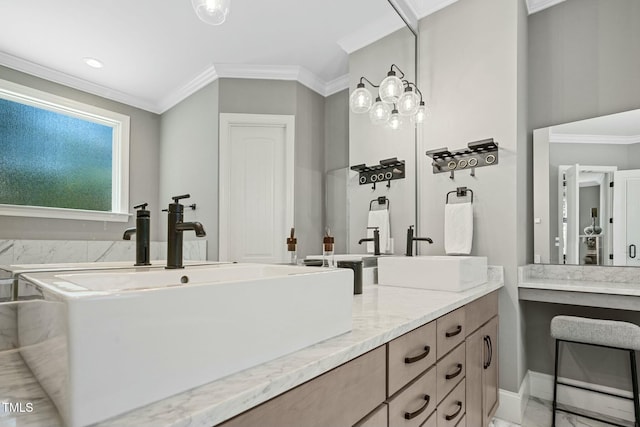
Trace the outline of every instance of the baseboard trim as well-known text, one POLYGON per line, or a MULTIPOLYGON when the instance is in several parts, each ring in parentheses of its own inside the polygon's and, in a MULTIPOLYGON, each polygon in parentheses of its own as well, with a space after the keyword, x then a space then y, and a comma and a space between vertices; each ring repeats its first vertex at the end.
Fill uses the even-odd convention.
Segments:
POLYGON ((529 375, 526 375, 517 393, 501 389, 499 391, 499 405, 495 415, 496 418, 520 425, 524 418, 524 413, 529 396, 529 392, 530 388, 529 383, 529 375))
MULTIPOLYGON (((572 406, 576 408, 583 409, 624 420, 633 421, 635 420, 632 401, 612 396, 595 393, 585 390, 562 386, 558 386, 558 402, 572 406)), ((553 401, 553 376, 533 371, 528 372, 530 392, 531 396, 550 401, 553 401)), ((559 380, 566 383, 601 391, 632 397, 632 393, 626 390, 622 390, 560 377, 559 380)))

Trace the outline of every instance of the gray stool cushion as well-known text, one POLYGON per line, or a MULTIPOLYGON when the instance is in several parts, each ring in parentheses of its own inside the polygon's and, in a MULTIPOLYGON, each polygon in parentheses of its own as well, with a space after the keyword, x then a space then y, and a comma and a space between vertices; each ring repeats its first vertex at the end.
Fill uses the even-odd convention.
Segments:
POLYGON ((556 339, 613 347, 630 350, 640 351, 640 326, 626 322, 567 316, 557 316, 552 319, 551 326, 551 336, 556 339))

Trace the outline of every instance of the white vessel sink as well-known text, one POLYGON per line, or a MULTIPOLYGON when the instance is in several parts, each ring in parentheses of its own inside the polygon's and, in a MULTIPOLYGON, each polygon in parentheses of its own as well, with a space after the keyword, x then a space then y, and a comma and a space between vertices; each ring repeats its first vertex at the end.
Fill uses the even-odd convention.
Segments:
POLYGON ((487 282, 487 258, 472 256, 424 256, 408 257, 379 257, 378 262, 378 285, 396 286, 445 291, 459 292, 487 282))
POLYGON ((247 264, 222 264, 175 270, 139 272, 125 270, 81 273, 30 273, 20 277, 20 285, 35 287, 42 293, 44 300, 25 301, 19 308, 19 338, 22 356, 58 408, 67 426, 74 427, 89 425, 284 355, 351 330, 353 287, 352 270, 288 266, 247 264))

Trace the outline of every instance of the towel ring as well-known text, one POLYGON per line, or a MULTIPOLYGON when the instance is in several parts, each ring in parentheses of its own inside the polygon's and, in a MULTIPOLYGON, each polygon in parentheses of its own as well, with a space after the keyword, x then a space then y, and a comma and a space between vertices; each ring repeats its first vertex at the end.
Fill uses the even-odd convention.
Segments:
POLYGON ((376 199, 371 200, 370 203, 370 209, 369 209, 371 212, 373 205, 373 203, 376 202, 380 205, 385 205, 387 206, 387 210, 389 210, 390 206, 390 200, 385 196, 381 196, 376 199))
POLYGON ((455 193, 457 197, 463 197, 467 196, 467 193, 471 193, 471 203, 473 203, 473 190, 469 189, 466 187, 458 187, 456 190, 448 192, 446 196, 446 204, 450 203, 449 202, 449 195, 453 194, 455 193))

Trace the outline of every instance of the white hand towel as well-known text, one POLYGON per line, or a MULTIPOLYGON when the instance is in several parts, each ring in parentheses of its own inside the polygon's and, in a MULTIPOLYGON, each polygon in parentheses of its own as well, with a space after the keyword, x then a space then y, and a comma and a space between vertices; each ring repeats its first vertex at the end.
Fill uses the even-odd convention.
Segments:
POLYGON ((467 255, 471 252, 473 236, 473 205, 469 202, 464 203, 445 204, 445 213, 444 243, 446 255, 467 255))
MULTIPOLYGON (((368 227, 378 227, 379 235, 380 253, 389 253, 390 237, 390 228, 389 213, 388 209, 383 209, 381 210, 369 211, 368 218, 368 227)), ((367 253, 374 253, 374 242, 367 242, 367 253)), ((367 229, 367 238, 373 238, 374 234, 374 229, 367 229)))

